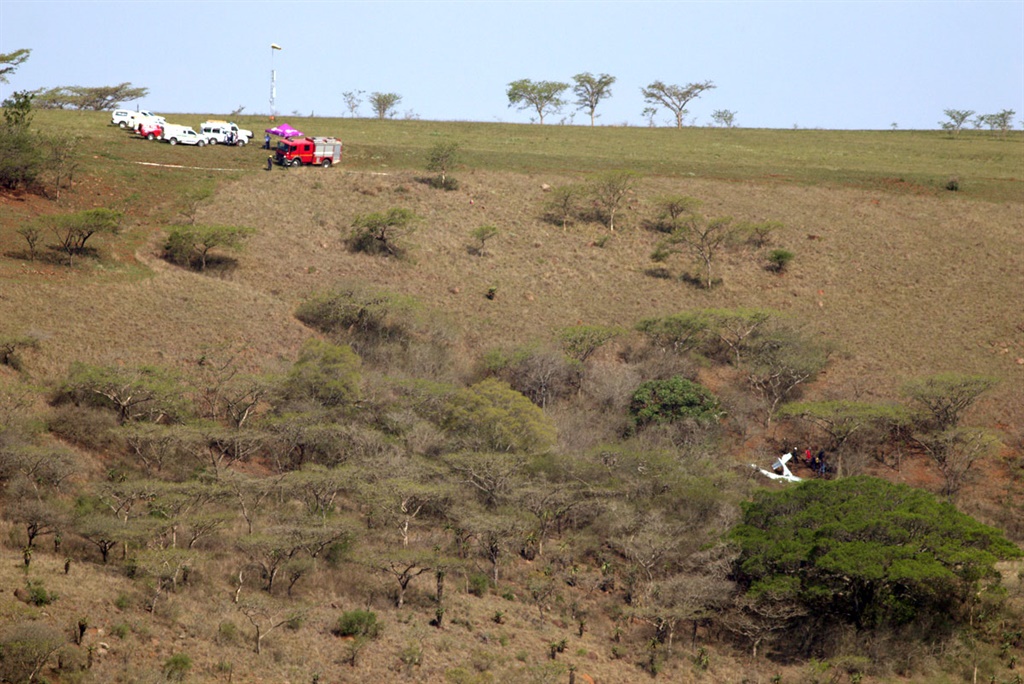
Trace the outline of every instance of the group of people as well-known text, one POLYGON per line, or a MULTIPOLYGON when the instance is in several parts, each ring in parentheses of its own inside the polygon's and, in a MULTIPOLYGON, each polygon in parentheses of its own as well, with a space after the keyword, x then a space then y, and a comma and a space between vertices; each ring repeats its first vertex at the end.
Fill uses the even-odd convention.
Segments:
POLYGON ((828 468, 825 451, 821 449, 815 455, 809 446, 804 452, 804 463, 809 468, 818 476, 824 476, 828 472, 828 468))

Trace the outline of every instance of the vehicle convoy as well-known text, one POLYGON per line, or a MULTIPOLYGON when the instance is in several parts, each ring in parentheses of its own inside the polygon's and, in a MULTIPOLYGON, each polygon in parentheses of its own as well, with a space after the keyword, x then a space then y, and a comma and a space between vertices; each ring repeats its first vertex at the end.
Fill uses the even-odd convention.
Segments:
POLYGON ((297 137, 283 139, 278 142, 275 152, 274 162, 283 166, 320 165, 326 168, 341 162, 342 152, 342 143, 339 139, 331 137, 297 137))
POLYGON ((246 145, 253 136, 253 132, 249 130, 239 128, 235 123, 226 121, 214 120, 210 120, 200 124, 200 134, 204 136, 210 144, 231 144, 241 146, 246 145))
POLYGON ((206 144, 206 139, 200 135, 190 127, 173 124, 165 124, 163 128, 163 134, 162 139, 167 141, 172 145, 182 144, 191 145, 195 145, 201 147, 206 144))

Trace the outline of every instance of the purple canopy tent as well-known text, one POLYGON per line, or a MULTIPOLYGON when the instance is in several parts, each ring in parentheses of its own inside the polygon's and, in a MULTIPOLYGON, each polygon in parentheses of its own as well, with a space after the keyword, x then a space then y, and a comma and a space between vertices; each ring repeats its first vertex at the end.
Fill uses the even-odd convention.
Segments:
POLYGON ((293 128, 288 123, 284 123, 277 126, 265 130, 265 132, 273 135, 287 138, 290 137, 301 137, 305 134, 293 128))

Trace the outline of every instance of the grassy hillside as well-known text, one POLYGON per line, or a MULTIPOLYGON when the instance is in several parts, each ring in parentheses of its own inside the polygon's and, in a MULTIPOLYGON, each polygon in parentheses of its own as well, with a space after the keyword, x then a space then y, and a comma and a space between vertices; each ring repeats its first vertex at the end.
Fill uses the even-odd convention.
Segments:
MULTIPOLYGON (((92 669, 63 668, 59 681, 162 681, 175 675, 164 666, 176 652, 191 657, 190 681, 568 681, 569 666, 599 682, 647 681, 656 660, 665 681, 813 681, 817 661, 788 656, 785 643, 754 660, 740 634, 709 618, 662 656, 640 599, 624 602, 639 569, 628 529, 671 529, 692 548, 652 575, 657 582, 692 564, 737 517, 737 503, 759 487, 747 464, 767 465, 783 444, 824 439, 800 421, 763 420, 739 367, 707 357, 676 358, 651 349, 637 332, 625 332, 581 366, 579 384, 545 402, 541 419, 557 429, 557 445, 546 454, 522 454, 498 505, 477 505, 463 452, 488 451, 429 413, 486 374, 499 355, 523 354, 556 385, 559 331, 581 325, 633 328, 642 319, 704 309, 770 309, 788 327, 833 350, 827 370, 804 389, 804 400, 900 402, 906 381, 947 371, 996 379, 963 421, 992 432, 1001 445, 978 463, 958 505, 1021 540, 1021 455, 1024 448, 1024 138, 969 131, 954 139, 933 131, 871 132, 597 128, 443 122, 287 118, 296 129, 345 140, 341 167, 266 170, 260 118, 242 116, 237 123, 259 133, 248 148, 170 146, 138 139, 109 124, 105 113, 37 112, 35 126, 82 135, 74 188, 55 201, 27 192, 0 194, 0 340, 30 335, 39 345, 19 350, 19 369, 0 365, 0 435, 3 454, 29 453, 21 440, 70 456, 75 474, 45 495, 79 517, 102 507, 122 482, 222 485, 208 511, 224 518, 188 559, 191 579, 162 594, 167 536, 139 533, 101 562, 94 542, 69 531, 58 554, 48 534, 23 575, 25 537, 8 468, 0 551, 0 622, 37 621, 64 630, 86 616, 89 632, 67 658, 96 658, 92 669), (212 448, 181 455, 216 431, 211 422, 152 426, 184 444, 161 471, 142 457, 141 443, 103 412, 50 403, 75 361, 123 370, 150 364, 178 372, 198 415, 212 395, 254 375, 267 390, 254 405, 253 431, 275 437, 251 457, 204 465, 212 448), (312 557, 286 593, 287 578, 267 593, 257 570, 243 562, 251 537, 237 505, 257 482, 273 483, 257 531, 268 536, 302 511, 302 471, 285 466, 284 425, 306 414, 338 431, 330 467, 342 480, 330 517, 349 547, 334 560, 312 557), (351 342, 352 331, 318 332, 294 315, 313 296, 340 288, 407 297, 415 328, 406 341, 352 343, 363 355, 359 401, 319 413, 285 395, 303 345, 310 337, 351 342), (660 264, 650 258, 666 234, 651 229, 660 197, 696 197, 707 217, 732 217, 735 223, 778 222, 766 245, 742 244, 716 254, 717 287, 704 290, 679 277, 693 268, 682 254, 660 264), (716 430, 625 432, 628 397, 640 381, 682 373, 718 394, 727 413, 716 430), (546 534, 547 555, 502 552, 502 577, 477 595, 469 590, 491 566, 477 542, 503 520, 521 520, 533 491, 575 491, 586 504, 546 534), (31 261, 18 229, 38 217, 96 206, 126 211, 125 233, 92 238, 95 251, 68 268, 52 249, 31 261), (432 555, 401 609, 393 606, 395 580, 372 560, 401 546, 399 534, 378 510, 400 476, 428 489, 450 487, 413 523, 413 550, 432 555), (579 185, 613 169, 637 173, 613 232, 595 220, 564 227, 544 218, 554 188, 579 185), (171 264, 161 257, 169 228, 193 219, 199 224, 245 226, 256 230, 240 253, 221 251, 206 274, 171 264), (345 244, 357 216, 405 208, 417 216, 402 260, 353 252, 345 244), (447 192, 430 187, 424 159, 436 142, 459 142, 458 190, 447 192), (385 625, 378 640, 341 639, 330 633, 342 611, 373 609, 385 625), (439 629, 434 572, 464 529, 476 530, 471 553, 451 564, 444 621, 439 629), (30 607, 11 597, 30 578, 61 596, 48 607, 30 607), (783 274, 766 269, 768 251, 783 248, 795 255, 783 274), (238 595, 263 602, 266 614, 247 619, 238 595), (484 224, 497 228, 482 253, 471 233, 484 224), (259 656, 252 652, 256 623, 271 631, 259 656)), ((956 681, 973 656, 987 676, 1009 677, 995 641, 969 652, 949 642, 891 659, 856 650, 850 635, 849 653, 872 660, 872 668, 831 663, 838 680, 882 681, 901 673, 926 681, 956 681)), ((940 477, 924 453, 910 449, 897 470, 867 460, 866 471, 936 490, 940 477)), ((156 517, 154 495, 123 520, 142 531, 156 517)), ((1019 612, 1019 565, 1003 569, 1019 612)), ((195 126, 206 114, 169 117, 195 126)))

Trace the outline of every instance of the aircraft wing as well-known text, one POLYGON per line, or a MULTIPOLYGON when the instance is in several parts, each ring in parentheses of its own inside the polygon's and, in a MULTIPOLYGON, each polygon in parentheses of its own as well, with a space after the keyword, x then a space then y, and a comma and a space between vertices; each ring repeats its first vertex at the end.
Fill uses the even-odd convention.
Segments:
POLYGON ((786 466, 782 464, 782 472, 781 474, 760 468, 755 464, 750 464, 752 468, 761 474, 773 480, 780 480, 792 482, 801 482, 803 479, 792 474, 786 466))

